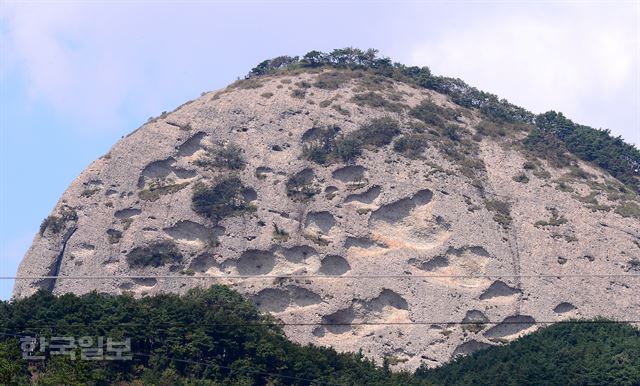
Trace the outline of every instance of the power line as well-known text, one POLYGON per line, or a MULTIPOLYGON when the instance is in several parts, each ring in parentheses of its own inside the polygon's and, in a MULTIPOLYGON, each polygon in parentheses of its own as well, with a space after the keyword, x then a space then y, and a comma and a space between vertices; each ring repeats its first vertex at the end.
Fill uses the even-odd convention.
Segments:
POLYGON ((437 321, 385 322, 304 322, 294 323, 282 322, 230 323, 202 323, 198 321, 186 322, 170 322, 154 323, 153 321, 137 322, 128 322, 84 323, 66 324, 62 323, 54 324, 22 324, 12 325, 16 328, 60 328, 75 328, 95 326, 120 327, 130 326, 134 327, 139 326, 148 326, 154 329, 159 329, 158 326, 169 326, 164 329, 179 327, 272 327, 299 326, 411 326, 416 325, 420 326, 427 325, 538 325, 561 324, 629 324, 640 323, 640 320, 612 320, 608 319, 596 320, 580 320, 570 319, 568 320, 542 321, 472 321, 468 322, 458 321, 437 321))
POLYGON ((43 280, 47 279, 94 280, 137 279, 165 279, 188 280, 201 280, 210 279, 214 280, 225 279, 333 279, 372 279, 395 278, 466 278, 470 279, 477 278, 597 278, 620 277, 640 278, 640 274, 522 274, 518 275, 510 274, 461 275, 439 275, 441 274, 427 275, 422 274, 416 275, 407 274, 391 275, 252 275, 248 274, 246 275, 210 275, 204 276, 178 275, 130 275, 108 276, 90 276, 80 275, 66 276, 62 275, 52 276, 1 276, 0 280, 43 280))

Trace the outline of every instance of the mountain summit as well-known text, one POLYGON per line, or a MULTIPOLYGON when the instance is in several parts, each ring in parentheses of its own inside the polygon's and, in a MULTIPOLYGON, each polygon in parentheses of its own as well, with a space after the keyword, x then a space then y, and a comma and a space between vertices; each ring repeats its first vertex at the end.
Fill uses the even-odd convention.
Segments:
POLYGON ((553 111, 538 116, 456 79, 433 76, 428 68, 407 67, 377 56, 376 50, 341 49, 327 54, 313 50, 302 58, 284 56, 260 63, 247 77, 217 92, 210 92, 144 124, 87 167, 69 187, 42 226, 20 266, 13 295, 25 298, 42 287, 55 293, 128 292, 141 296, 163 292, 186 292, 190 287, 227 284, 251 299, 261 308, 283 321, 285 332, 293 341, 332 346, 341 351, 359 351, 377 360, 387 357, 398 368, 416 368, 422 363, 432 366, 535 330, 542 323, 601 316, 617 320, 640 320, 640 214, 639 181, 640 151, 606 132, 578 124, 553 111))

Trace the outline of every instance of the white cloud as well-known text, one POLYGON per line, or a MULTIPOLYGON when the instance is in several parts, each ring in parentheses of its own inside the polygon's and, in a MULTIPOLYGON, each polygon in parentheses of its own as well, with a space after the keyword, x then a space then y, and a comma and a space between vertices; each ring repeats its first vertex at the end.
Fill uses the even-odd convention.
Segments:
POLYGON ((637 133, 638 122, 633 107, 639 109, 636 94, 640 92, 636 75, 639 69, 637 24, 639 18, 632 7, 617 9, 594 6, 566 6, 556 12, 547 8, 544 14, 519 7, 515 12, 491 14, 487 17, 479 17, 463 29, 443 31, 441 37, 416 46, 411 53, 410 59, 414 64, 429 65, 435 73, 459 77, 473 85, 537 112, 554 109, 562 111, 579 122, 599 126, 621 125, 619 133, 625 133, 627 138, 640 143, 637 133), (608 112, 604 114, 593 111, 594 105, 608 112), (625 97, 631 106, 619 104, 625 97), (625 122, 615 116, 625 114, 625 122))
POLYGON ((157 115, 161 106, 186 89, 184 84, 197 79, 179 73, 186 66, 184 51, 193 50, 193 55, 198 55, 191 42, 186 40, 175 46, 178 37, 183 38, 190 33, 174 26, 188 24, 184 19, 172 24, 170 7, 148 8, 150 4, 86 3, 58 3, 10 2, 0 10, 0 20, 3 24, 2 35, 3 52, 11 55, 10 59, 0 67, 0 71, 25 81, 21 85, 26 91, 29 105, 42 101, 74 126, 87 132, 114 128, 122 130, 119 126, 128 118, 124 112, 138 116, 145 113, 157 115))
POLYGON ((13 54, 10 66, 2 71, 18 70, 26 81, 26 91, 31 103, 42 99, 63 115, 78 118, 83 121, 91 118, 100 126, 99 122, 112 123, 113 113, 119 106, 125 93, 126 75, 112 60, 100 56, 104 42, 99 33, 99 20, 90 8, 60 4, 10 3, 5 6, 2 16, 7 25, 4 38, 7 51, 13 54))
MULTIPOLYGON (((386 13, 381 8, 363 21, 352 15, 341 15, 349 20, 348 28, 329 32, 316 28, 292 38, 291 25, 285 22, 308 14, 308 8, 284 7, 276 9, 268 4, 248 8, 229 3, 195 3, 185 7, 175 3, 103 2, 39 3, 23 1, 4 4, 0 9, 0 42, 4 58, 0 64, 0 78, 13 70, 26 85, 31 102, 42 101, 71 122, 89 131, 102 128, 117 128, 127 118, 152 115, 210 87, 207 83, 219 85, 243 72, 266 52, 286 53, 287 47, 311 45, 326 41, 348 41, 364 31, 374 32, 379 22, 399 22, 397 14, 408 13, 407 5, 390 4, 386 13)), ((639 74, 638 5, 601 3, 523 4, 514 2, 502 4, 430 3, 410 7, 412 15, 425 15, 414 19, 401 18, 405 28, 395 26, 365 45, 380 46, 394 41, 393 47, 413 47, 408 62, 430 66, 435 73, 456 76, 479 88, 490 91, 535 111, 560 110, 579 122, 596 126, 619 128, 626 138, 640 144, 638 136, 640 80, 634 74, 639 74), (421 23, 436 14, 443 16, 431 23, 421 23)))

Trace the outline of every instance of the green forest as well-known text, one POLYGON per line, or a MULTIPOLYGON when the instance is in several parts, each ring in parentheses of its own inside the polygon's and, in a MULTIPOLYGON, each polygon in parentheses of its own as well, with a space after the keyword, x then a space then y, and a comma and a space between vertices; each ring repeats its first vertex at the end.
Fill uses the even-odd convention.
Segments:
POLYGON ((287 340, 276 320, 258 312, 254 305, 236 292, 224 286, 214 286, 208 289, 193 289, 183 296, 169 294, 137 299, 127 295, 115 296, 93 293, 79 297, 70 293, 58 297, 42 291, 28 298, 2 304, 0 314, 0 384, 21 385, 112 385, 299 385, 322 384, 423 385, 429 383, 407 373, 393 374, 386 368, 376 366, 359 354, 339 354, 333 349, 298 345, 287 340), (132 360, 108 361, 71 360, 68 356, 52 356, 43 361, 22 360, 19 339, 23 336, 113 337, 115 341, 130 337, 132 360))
POLYGON ((603 319, 571 323, 556 324, 503 346, 494 347, 474 354, 433 370, 422 368, 417 370, 416 375, 437 385, 616 385, 640 385, 640 330, 627 325, 617 324, 603 319))
MULTIPOLYGON (((420 368, 414 374, 391 372, 387 362, 379 367, 359 353, 337 353, 334 349, 295 344, 285 337, 277 320, 258 311, 252 303, 227 287, 218 285, 207 289, 193 289, 184 295, 164 294, 137 299, 130 295, 108 295, 93 293, 82 296, 68 294, 56 296, 42 290, 29 298, 0 303, 0 384, 13 385, 321 385, 571 385, 640 385, 640 331, 628 325, 601 320, 556 324, 506 345, 490 348, 435 369, 420 368), (20 339, 26 337, 110 337, 117 341, 127 337, 131 339, 130 360, 106 361, 73 360, 68 356, 46 354, 44 360, 23 360, 20 339)), ((82 354, 78 347, 75 352, 79 358, 82 354)))

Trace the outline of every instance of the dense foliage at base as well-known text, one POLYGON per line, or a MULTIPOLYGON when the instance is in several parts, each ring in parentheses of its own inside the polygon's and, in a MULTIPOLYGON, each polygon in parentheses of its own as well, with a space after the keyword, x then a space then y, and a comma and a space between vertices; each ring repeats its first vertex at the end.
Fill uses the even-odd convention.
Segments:
MULTIPOLYGON (((482 91, 470 86, 460 79, 433 75, 428 67, 407 66, 378 55, 378 51, 374 49, 362 50, 354 48, 342 48, 326 53, 318 51, 310 51, 302 57, 281 56, 261 62, 246 75, 248 79, 270 74, 301 69, 312 70, 327 68, 364 71, 376 75, 416 85, 448 95, 453 102, 463 107, 477 109, 491 121, 503 124, 523 123, 531 126, 532 130, 523 145, 537 155, 547 159, 560 166, 568 160, 566 151, 580 159, 596 164, 633 189, 636 193, 640 193, 640 151, 634 146, 625 142, 619 137, 612 137, 610 131, 575 124, 561 114, 551 111, 537 116, 523 108, 512 104, 504 99, 499 99, 496 95, 482 91)), ((328 73, 314 86, 329 89, 336 89, 334 76, 328 73)))
POLYGON ((0 384, 21 385, 157 385, 297 385, 318 384, 419 385, 429 384, 408 373, 393 374, 386 368, 376 366, 359 354, 338 354, 332 349, 300 345, 290 342, 272 318, 260 314, 252 304, 237 293, 224 286, 215 286, 207 290, 196 289, 183 296, 173 294, 135 299, 130 296, 112 296, 93 293, 80 297, 70 294, 57 297, 45 292, 40 292, 27 299, 0 303, 0 384), (101 361, 71 360, 65 356, 48 357, 46 361, 31 361, 21 360, 19 336, 69 336, 77 338, 105 336, 120 340, 125 337, 131 338, 133 359, 128 361, 101 361))
POLYGON ((415 372, 417 376, 439 385, 608 385, 640 385, 640 331, 628 325, 613 324, 601 319, 599 323, 587 323, 557 324, 536 333, 524 337, 508 345, 490 348, 437 369, 429 370, 422 368, 415 372))
POLYGON ((80 297, 70 294, 57 297, 42 291, 27 299, 0 303, 0 384, 17 385, 206 385, 308 385, 312 384, 371 385, 629 385, 640 385, 640 331, 630 326, 600 320, 551 326, 504 346, 493 347, 435 369, 419 368, 415 374, 390 372, 388 366, 377 366, 359 354, 339 354, 332 349, 294 344, 286 338, 274 319, 258 312, 253 304, 226 286, 214 286, 208 289, 192 289, 185 295, 161 295, 136 299, 127 295, 115 296, 92 293, 80 297), (46 361, 27 361, 22 359, 19 338, 25 336, 37 337, 70 336, 75 338, 104 336, 116 339, 131 338, 133 359, 128 361, 101 361, 71 360, 65 356, 47 356, 46 361))

